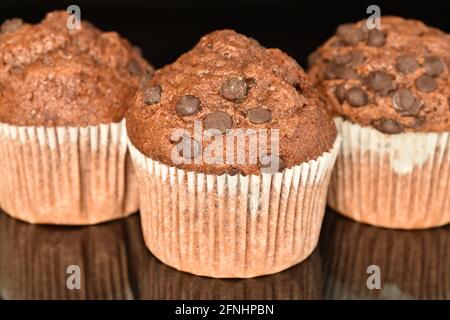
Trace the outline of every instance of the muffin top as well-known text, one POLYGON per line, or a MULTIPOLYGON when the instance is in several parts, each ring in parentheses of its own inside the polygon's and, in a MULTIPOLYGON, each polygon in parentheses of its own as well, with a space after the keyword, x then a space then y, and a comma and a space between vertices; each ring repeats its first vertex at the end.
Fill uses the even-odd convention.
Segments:
POLYGON ((135 96, 134 105, 127 114, 127 132, 132 143, 144 155, 168 165, 175 165, 185 170, 216 174, 258 174, 272 162, 278 162, 278 171, 318 157, 331 149, 336 136, 336 129, 323 104, 303 70, 295 61, 278 49, 265 49, 256 41, 230 30, 215 31, 203 37, 192 50, 184 54, 175 62, 159 70, 135 96), (235 134, 241 129, 248 133, 256 132, 258 144, 263 149, 257 155, 247 147, 243 161, 237 161, 239 148, 232 149, 232 143, 226 143, 224 135, 235 134), (219 161, 213 162, 205 160, 205 153, 217 145, 217 139, 224 141, 217 152, 219 161), (182 163, 174 161, 173 156, 177 154, 177 147, 188 141, 191 152, 180 151, 178 155, 187 160, 182 163), (194 128, 200 128, 202 133, 212 129, 211 139, 196 137, 194 128), (220 156, 231 155, 234 161, 221 161, 220 156), (267 146, 263 146, 263 136, 260 132, 267 133, 267 146), (271 147, 271 141, 278 141, 278 151, 271 147), (187 134, 178 134, 180 129, 187 134))
POLYGON ((101 32, 90 24, 82 21, 80 30, 71 30, 66 27, 68 15, 65 11, 48 13, 43 22, 33 25, 24 23, 19 19, 7 20, 2 24, 0 34, 0 122, 16 125, 31 126, 86 126, 119 121, 123 118, 142 76, 151 69, 140 55, 137 49, 132 47, 127 41, 114 32, 101 32))
POLYGON ((309 74, 313 82, 327 98, 333 114, 338 115, 363 126, 371 126, 384 133, 393 134, 404 132, 437 132, 450 131, 450 35, 415 20, 407 20, 397 17, 382 17, 380 30, 367 30, 365 19, 355 24, 346 24, 338 27, 335 35, 310 56, 309 74))

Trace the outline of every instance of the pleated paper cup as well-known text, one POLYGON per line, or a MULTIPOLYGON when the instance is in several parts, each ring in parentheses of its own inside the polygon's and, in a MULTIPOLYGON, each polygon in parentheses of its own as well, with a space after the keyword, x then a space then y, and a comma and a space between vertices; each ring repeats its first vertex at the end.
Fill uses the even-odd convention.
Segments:
POLYGON ((392 135, 384 134, 372 128, 359 126, 341 118, 336 118, 335 122, 343 140, 341 151, 337 159, 335 169, 332 176, 328 198, 328 204, 337 211, 355 220, 373 225, 391 228, 410 229, 428 228, 444 225, 450 222, 450 141, 448 132, 438 133, 405 133, 392 135))
POLYGON ((333 148, 316 159, 285 170, 281 173, 243 176, 217 175, 199 173, 168 166, 145 156, 129 142, 129 146, 135 167, 139 183, 142 226, 146 245, 157 258, 168 265, 180 270, 199 275, 223 278, 246 278, 279 272, 298 263, 311 254, 317 244, 326 203, 326 196, 329 180, 340 142, 339 136, 335 142, 333 148))
POLYGON ((136 179, 127 150, 125 121, 117 123, 105 124, 80 128, 74 127, 40 127, 14 126, 4 123, 0 123, 0 171, 3 180, 0 186, 0 205, 10 216, 32 223, 61 224, 74 225, 93 224, 127 216, 138 209, 138 193, 136 179))

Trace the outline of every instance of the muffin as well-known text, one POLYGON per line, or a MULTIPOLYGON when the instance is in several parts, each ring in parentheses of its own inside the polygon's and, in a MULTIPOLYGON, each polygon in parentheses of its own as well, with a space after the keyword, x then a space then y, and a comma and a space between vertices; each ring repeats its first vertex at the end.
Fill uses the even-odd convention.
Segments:
POLYGON ((149 66, 132 46, 115 32, 101 32, 86 22, 81 22, 81 30, 69 30, 66 26, 67 12, 53 12, 48 14, 42 22, 34 25, 25 24, 19 19, 5 21, 1 27, 0 45, 0 171, 3 181, 0 187, 0 204, 9 215, 31 223, 64 224, 92 224, 122 217, 138 210, 138 193, 131 161, 127 155, 127 149, 124 116, 129 104, 149 66))
POLYGON ((228 29, 204 36, 196 46, 173 63, 157 71, 145 87, 136 94, 134 104, 126 115, 130 150, 139 183, 142 226, 147 246, 158 259, 179 270, 212 277, 251 277, 278 272, 304 260, 316 246, 324 212, 326 191, 339 144, 335 126, 303 70, 289 57, 278 49, 266 49, 253 40, 228 29))
POLYGON ((323 230, 327 232, 328 241, 320 241, 321 252, 324 262, 323 276, 326 280, 324 288, 325 299, 376 299, 389 300, 393 299, 446 300, 450 299, 450 270, 448 266, 450 262, 450 226, 425 230, 408 231, 379 228, 355 222, 332 212, 327 212, 323 230), (381 278, 381 289, 371 290, 367 286, 367 281, 371 274, 367 270, 370 265, 375 265, 380 268, 381 278))
POLYGON ((407 20, 396 17, 382 17, 380 30, 365 30, 365 21, 340 26, 332 37, 310 57, 309 76, 327 101, 343 140, 342 148, 331 180, 328 204, 341 213, 358 221, 382 227, 409 229, 425 228, 444 225, 450 222, 450 80, 449 76, 450 56, 450 35, 414 20, 407 20))
POLYGON ((56 226, 32 225, 9 217, 0 210, 0 298, 11 300, 32 300, 129 299, 133 298, 132 288, 127 261, 127 253, 125 227, 125 219, 114 221, 100 225, 77 228, 71 228, 56 226), (67 273, 67 269, 72 265, 79 266, 80 272, 81 289, 70 290, 67 285, 68 278, 75 273, 67 273))

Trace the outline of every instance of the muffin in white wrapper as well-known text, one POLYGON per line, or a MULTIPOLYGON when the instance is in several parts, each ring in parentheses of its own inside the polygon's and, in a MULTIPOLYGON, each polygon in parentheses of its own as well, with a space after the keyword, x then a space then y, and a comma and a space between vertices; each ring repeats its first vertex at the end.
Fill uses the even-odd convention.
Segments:
POLYGON ((341 137, 337 137, 331 150, 312 160, 274 174, 250 175, 216 175, 199 173, 168 166, 145 156, 129 142, 129 148, 135 167, 140 189, 140 206, 143 232, 146 244, 152 253, 163 262, 179 270, 199 275, 224 278, 246 278, 279 272, 292 266, 307 258, 317 245, 326 204, 326 195, 330 176, 340 144, 341 137))
POLYGON ((98 223, 123 217, 138 209, 138 193, 127 148, 124 120, 131 99, 141 83, 151 78, 152 68, 130 43, 115 32, 103 32, 84 20, 80 22, 80 29, 66 28, 70 14, 65 11, 48 12, 41 22, 34 24, 24 23, 20 18, 3 22, 0 37, 0 173, 4 181, 0 187, 0 205, 10 216, 32 223, 78 225, 98 223))
POLYGON ((98 223, 126 216, 138 210, 138 192, 132 165, 127 152, 125 120, 118 123, 104 124, 79 128, 75 127, 30 127, 0 124, 0 171, 4 182, 0 185, 0 202, 3 209, 13 217, 32 223, 79 225, 98 223))
POLYGON ((328 204, 337 211, 355 220, 377 226, 405 229, 412 229, 433 227, 448 224, 450 220, 450 147, 449 133, 421 133, 411 132, 392 135, 382 133, 375 129, 358 125, 338 117, 334 121, 343 139, 341 151, 337 158, 335 170, 332 175, 328 197, 328 204))
POLYGON ((326 101, 331 115, 334 116, 343 140, 342 151, 337 160, 337 165, 332 177, 328 204, 339 212, 355 220, 377 226, 404 229, 420 229, 440 226, 450 222, 449 172, 450 168, 449 148, 450 118, 450 43, 448 34, 420 21, 392 16, 383 16, 377 29, 368 28, 367 21, 363 20, 338 26, 335 34, 316 50, 310 57, 309 76, 326 101))
POLYGON ((329 180, 340 142, 334 122, 305 73, 294 60, 278 49, 266 49, 254 40, 230 30, 219 30, 206 35, 188 52, 179 57, 175 62, 155 72, 151 80, 137 92, 126 116, 130 152, 135 168, 139 187, 142 224, 146 244, 154 255, 163 262, 176 269, 199 275, 221 278, 247 278, 279 272, 305 259, 316 247, 326 203, 326 196, 329 180))

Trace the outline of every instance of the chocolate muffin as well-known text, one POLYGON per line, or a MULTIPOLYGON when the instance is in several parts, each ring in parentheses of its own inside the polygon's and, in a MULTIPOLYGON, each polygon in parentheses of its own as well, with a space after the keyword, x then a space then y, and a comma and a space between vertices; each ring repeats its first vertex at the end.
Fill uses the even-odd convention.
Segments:
POLYGON ((40 23, 33 25, 24 23, 19 19, 7 20, 1 25, 0 44, 0 168, 4 181, 0 188, 0 202, 4 210, 14 217, 33 223, 72 224, 91 224, 121 217, 137 210, 138 206, 137 186, 127 154, 125 125, 123 119, 130 101, 138 87, 141 79, 149 71, 149 66, 133 47, 115 32, 102 32, 86 22, 81 22, 81 30, 70 30, 66 25, 68 17, 67 12, 52 12, 40 23))
POLYGON ((380 29, 368 30, 365 21, 339 26, 335 35, 310 56, 309 74, 317 87, 327 99, 330 110, 343 137, 342 152, 338 158, 329 193, 329 204, 338 211, 357 220, 379 226, 410 229, 431 227, 450 223, 450 159, 449 155, 450 107, 450 35, 415 20, 407 20, 397 17, 382 17, 380 29))
POLYGON ((316 246, 325 206, 324 199, 339 140, 333 122, 304 72, 293 59, 277 49, 266 49, 253 40, 228 29, 205 35, 195 47, 172 64, 156 71, 151 80, 135 95, 135 104, 127 114, 127 128, 130 149, 139 180, 143 231, 147 245, 154 255, 167 264, 183 271, 214 277, 250 277, 281 271, 306 258, 316 246))

